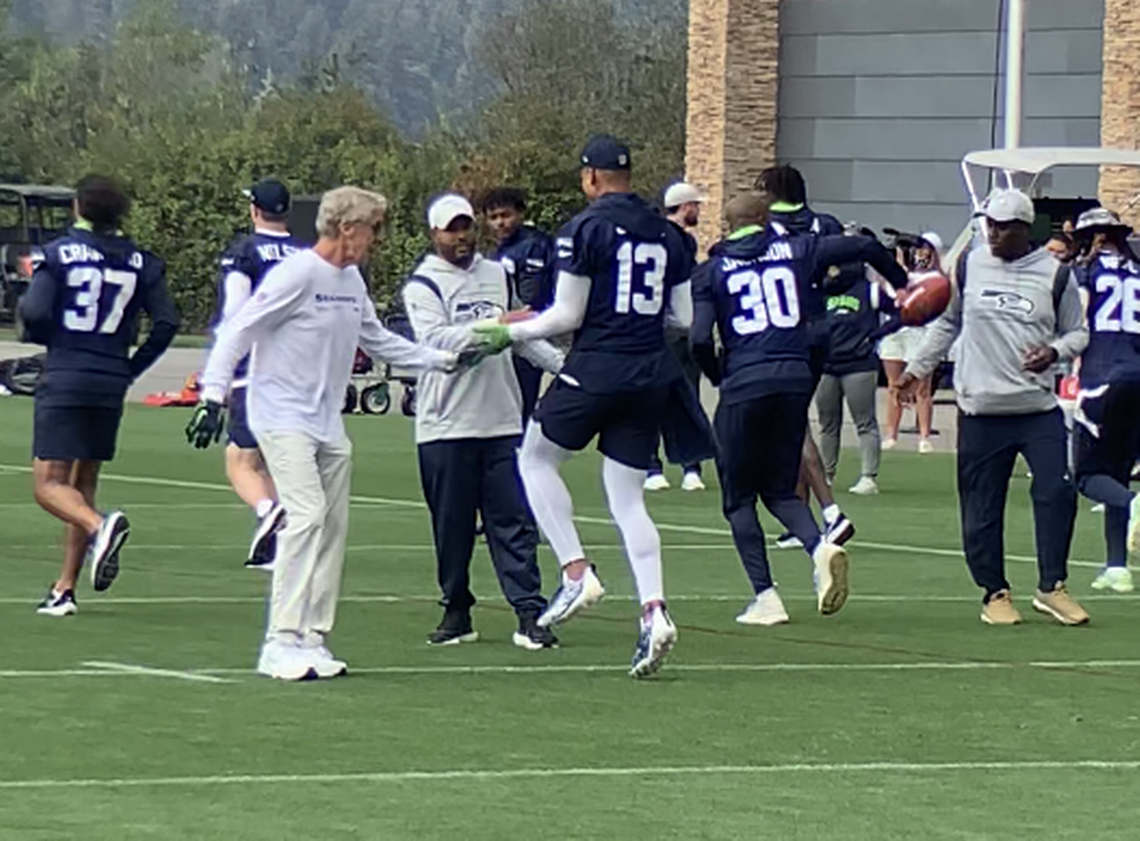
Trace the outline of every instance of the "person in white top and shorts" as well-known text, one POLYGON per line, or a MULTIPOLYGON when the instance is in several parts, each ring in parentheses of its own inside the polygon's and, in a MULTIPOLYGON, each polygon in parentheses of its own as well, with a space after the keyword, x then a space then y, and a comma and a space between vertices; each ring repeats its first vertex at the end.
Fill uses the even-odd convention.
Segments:
MULTIPOLYGON (((889 384, 886 429, 882 444, 883 450, 892 449, 897 445, 904 408, 894 387, 909 363, 915 358, 924 341, 926 327, 905 327, 881 339, 879 354, 889 384)), ((920 438, 917 451, 924 454, 934 452, 931 436, 933 420, 933 375, 924 379, 916 388, 914 406, 920 438)), ((938 233, 928 232, 921 235, 918 246, 914 250, 909 269, 913 276, 932 271, 941 271, 941 256, 944 246, 938 233)))

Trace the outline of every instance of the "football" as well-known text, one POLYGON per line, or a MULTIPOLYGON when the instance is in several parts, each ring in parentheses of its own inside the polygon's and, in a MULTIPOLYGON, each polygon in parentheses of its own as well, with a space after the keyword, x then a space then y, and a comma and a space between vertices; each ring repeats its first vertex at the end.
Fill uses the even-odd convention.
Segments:
POLYGON ((898 305, 902 323, 907 326, 921 326, 929 323, 942 314, 950 304, 952 291, 949 279, 941 273, 932 272, 920 276, 903 291, 899 293, 898 305))

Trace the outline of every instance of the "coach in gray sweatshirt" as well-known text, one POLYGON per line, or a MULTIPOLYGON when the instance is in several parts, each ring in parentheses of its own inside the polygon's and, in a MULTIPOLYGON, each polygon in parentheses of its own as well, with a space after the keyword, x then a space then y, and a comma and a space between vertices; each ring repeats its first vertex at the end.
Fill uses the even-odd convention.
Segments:
MULTIPOLYGON (((562 355, 545 341, 521 344, 456 375, 421 374, 417 386, 416 437, 422 485, 431 515, 444 617, 428 641, 439 646, 477 640, 472 626, 470 610, 476 600, 469 590, 469 568, 476 536, 476 516, 481 517, 491 557, 504 594, 518 616, 519 626, 512 639, 517 646, 532 650, 553 647, 557 642, 549 630, 537 627, 536 618, 545 608, 536 556, 538 537, 517 470, 516 453, 521 433, 522 396, 511 353, 516 350, 540 367, 555 372, 561 367, 562 355)), ((506 274, 501 264, 483 258, 475 249, 474 211, 467 200, 451 193, 435 200, 428 211, 434 253, 421 260, 405 287, 402 298, 417 341, 428 347, 460 351, 476 343, 472 328, 481 321, 503 315, 511 306, 506 274)))
POLYGON ((987 221, 988 245, 963 254, 957 265, 954 297, 947 311, 931 326, 921 350, 897 385, 905 397, 920 380, 933 372, 955 340, 959 339, 954 381, 960 413, 958 429, 958 483, 964 550, 971 575, 985 593, 982 620, 989 624, 1017 624, 1022 620, 1010 598, 1010 586, 1004 575, 1003 521, 1008 485, 1019 452, 1030 465, 1039 577, 1032 607, 1066 625, 1086 624, 1089 616, 1068 593, 1064 585, 1076 511, 1076 494, 1068 469, 1066 426, 1054 392, 1053 368, 1058 362, 1073 360, 1089 342, 1076 282, 1048 251, 1032 246, 1029 235, 1035 212, 1030 198, 1017 190, 995 190, 982 208, 987 221))

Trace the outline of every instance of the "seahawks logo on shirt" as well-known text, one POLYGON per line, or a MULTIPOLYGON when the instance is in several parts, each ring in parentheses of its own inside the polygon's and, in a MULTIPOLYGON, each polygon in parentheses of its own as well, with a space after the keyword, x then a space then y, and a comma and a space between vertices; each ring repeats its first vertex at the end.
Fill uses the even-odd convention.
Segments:
POLYGON ((1033 301, 1018 293, 996 290, 983 290, 980 295, 981 301, 999 310, 1013 311, 1026 316, 1032 315, 1035 309, 1033 301))

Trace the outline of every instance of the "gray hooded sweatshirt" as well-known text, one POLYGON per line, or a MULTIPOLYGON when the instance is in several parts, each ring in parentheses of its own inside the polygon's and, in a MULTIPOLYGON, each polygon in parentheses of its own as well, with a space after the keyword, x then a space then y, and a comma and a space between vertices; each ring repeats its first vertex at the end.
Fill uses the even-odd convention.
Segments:
POLYGON ((1043 248, 1009 264, 993 256, 986 245, 968 254, 965 283, 955 282, 953 298, 945 313, 932 324, 917 356, 906 370, 920 379, 933 373, 955 340, 960 337, 953 382, 961 411, 968 415, 1013 415, 1046 412, 1057 406, 1052 371, 1036 374, 1023 369, 1022 357, 1029 348, 1049 345, 1057 351, 1060 362, 1072 360, 1082 352, 1089 341, 1077 285, 1071 275, 1061 294, 1058 307, 1054 307, 1054 282, 1061 265, 1043 248))

